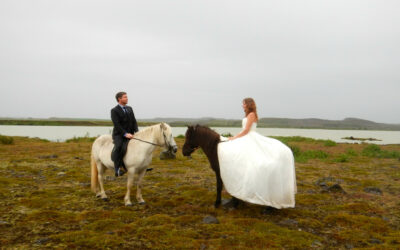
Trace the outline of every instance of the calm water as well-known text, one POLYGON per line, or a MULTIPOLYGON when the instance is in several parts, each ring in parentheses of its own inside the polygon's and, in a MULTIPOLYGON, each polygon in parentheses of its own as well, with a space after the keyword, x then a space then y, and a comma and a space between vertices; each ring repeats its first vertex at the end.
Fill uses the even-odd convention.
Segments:
MULTIPOLYGON (((381 140, 369 143, 382 144, 400 144, 400 131, 379 131, 357 130, 334 130, 312 129, 297 129, 275 128, 258 128, 257 132, 266 136, 299 136, 308 137, 316 139, 329 139, 338 142, 347 142, 352 143, 357 141, 344 140, 343 137, 374 138, 381 140)), ((98 127, 76 126, 24 126, 20 125, 16 126, 0 125, 0 134, 12 136, 20 136, 37 137, 53 141, 59 141, 61 142, 74 137, 79 137, 88 136, 92 137, 104 134, 111 134, 112 127, 98 127)), ((219 133, 227 133, 236 134, 240 132, 242 128, 222 127, 212 128, 219 133)), ((185 134, 186 127, 173 127, 173 134, 176 136, 185 134)))

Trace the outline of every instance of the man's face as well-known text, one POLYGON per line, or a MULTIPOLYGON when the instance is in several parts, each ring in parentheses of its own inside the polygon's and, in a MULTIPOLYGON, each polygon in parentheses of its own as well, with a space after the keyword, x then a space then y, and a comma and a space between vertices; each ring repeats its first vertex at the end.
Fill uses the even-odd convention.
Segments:
POLYGON ((119 99, 119 104, 124 105, 126 105, 128 102, 128 98, 126 94, 125 94, 120 98, 119 99))

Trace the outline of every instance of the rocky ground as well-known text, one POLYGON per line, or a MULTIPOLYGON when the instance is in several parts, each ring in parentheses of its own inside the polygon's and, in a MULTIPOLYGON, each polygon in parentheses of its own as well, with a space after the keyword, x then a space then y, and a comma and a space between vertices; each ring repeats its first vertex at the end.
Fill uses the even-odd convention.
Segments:
MULTIPOLYGON (((214 208, 215 190, 215 177, 202 151, 195 152, 192 159, 188 159, 179 152, 176 160, 160 160, 156 150, 151 166, 155 169, 147 174, 144 180, 143 195, 147 205, 135 204, 131 207, 125 207, 123 200, 126 189, 126 176, 115 178, 109 171, 105 183, 109 201, 98 200, 90 189, 90 153, 91 141, 85 138, 63 143, 48 142, 43 140, 15 137, 12 144, 0 144, 0 248, 87 248, 162 249, 174 248, 217 249, 247 248, 324 249, 347 249, 356 248, 395 249, 400 247, 400 145, 374 146, 367 144, 339 144, 329 141, 320 141, 297 137, 279 138, 291 147, 296 157, 296 167, 298 191, 295 208, 276 210, 249 204, 241 204, 238 209, 214 208)), ((181 149, 184 139, 177 138, 178 145, 181 149)), ((223 193, 224 198, 228 200, 229 194, 223 193)))

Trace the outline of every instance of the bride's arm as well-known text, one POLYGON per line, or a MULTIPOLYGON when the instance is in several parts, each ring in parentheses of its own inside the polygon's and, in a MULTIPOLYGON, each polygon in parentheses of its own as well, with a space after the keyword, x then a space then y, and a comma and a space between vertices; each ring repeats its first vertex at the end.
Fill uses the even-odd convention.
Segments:
POLYGON ((233 137, 230 137, 229 140, 233 140, 241 137, 246 135, 249 132, 252 125, 256 120, 256 117, 254 113, 252 111, 247 117, 247 122, 245 127, 240 133, 233 137))

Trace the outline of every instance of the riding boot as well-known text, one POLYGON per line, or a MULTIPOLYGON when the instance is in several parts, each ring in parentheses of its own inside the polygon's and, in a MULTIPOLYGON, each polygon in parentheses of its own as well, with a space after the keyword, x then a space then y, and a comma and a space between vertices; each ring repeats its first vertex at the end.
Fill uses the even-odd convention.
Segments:
POLYGON ((115 170, 115 175, 116 177, 124 175, 126 172, 126 171, 121 170, 120 164, 121 165, 119 161, 115 161, 114 164, 115 168, 114 166, 115 170))

